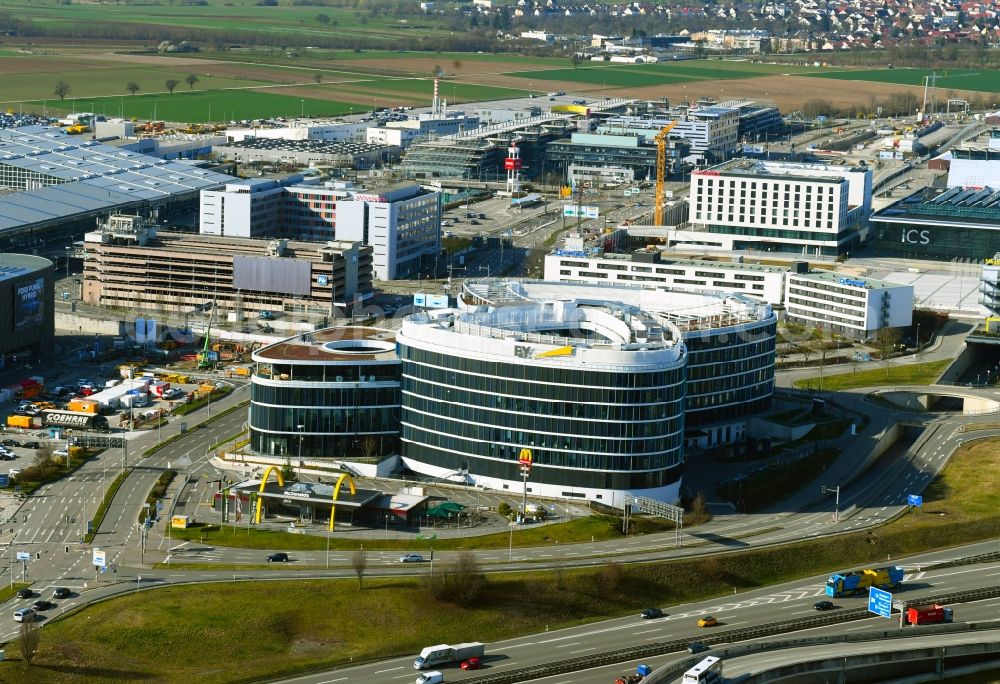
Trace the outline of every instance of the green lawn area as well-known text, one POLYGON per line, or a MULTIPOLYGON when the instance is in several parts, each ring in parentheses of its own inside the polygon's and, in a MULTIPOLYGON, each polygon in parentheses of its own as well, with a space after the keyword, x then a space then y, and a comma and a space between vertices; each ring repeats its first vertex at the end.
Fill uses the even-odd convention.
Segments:
MULTIPOLYGON (((348 113, 353 105, 335 101, 282 95, 279 88, 272 92, 263 92, 251 90, 195 91, 178 91, 173 94, 143 95, 78 100, 75 107, 77 111, 93 111, 109 116, 182 122, 204 122, 281 116, 296 117, 303 113, 307 116, 328 116, 348 113)), ((47 100, 47 111, 70 111, 69 101, 60 104, 58 100, 47 100)), ((25 103, 40 109, 42 102, 25 103)))
MULTIPOLYGON (((355 580, 222 583, 160 589, 89 606, 69 618, 46 625, 33 668, 19 661, 16 643, 7 646, 7 661, 0 664, 0 680, 45 684, 147 679, 166 682, 247 682, 366 659, 414 654, 428 644, 474 639, 489 641, 631 614, 649 605, 668 606, 703 598, 732 596, 733 589, 744 590, 838 570, 862 567, 918 551, 995 538, 1000 524, 1000 493, 982 473, 1000 470, 1000 450, 994 440, 961 449, 924 494, 924 513, 911 512, 873 532, 862 532, 741 553, 687 561, 640 564, 609 564, 589 569, 490 575, 484 593, 468 608, 438 601, 414 578, 370 579, 360 591, 355 580)), ((429 573, 428 564, 413 571, 429 573)))
MULTIPOLYGON (((835 391, 866 387, 897 385, 928 385, 934 383, 940 375, 953 361, 947 360, 894 366, 886 366, 877 362, 872 363, 878 367, 855 372, 850 372, 833 375, 825 375, 822 379, 822 390, 835 391)), ((821 377, 817 376, 795 381, 794 386, 798 388, 820 388, 821 377)))
MULTIPOLYGON (((199 79, 195 91, 236 87, 243 88, 269 84, 265 81, 209 76, 202 67, 193 67, 187 70, 170 69, 152 66, 129 67, 106 62, 101 64, 90 62, 83 66, 69 66, 65 61, 52 58, 52 71, 40 73, 27 70, 23 73, 3 73, 2 78, 3 87, 0 91, 0 102, 7 103, 34 100, 38 101, 47 100, 50 106, 58 106, 60 101, 54 93, 55 86, 61 79, 71 86, 70 95, 63 104, 68 108, 72 108, 72 101, 76 98, 78 111, 88 105, 81 100, 90 101, 105 96, 116 96, 131 97, 125 86, 132 81, 140 86, 139 94, 146 92, 167 92, 166 81, 170 79, 179 81, 177 93, 189 90, 183 79, 193 72, 199 79)), ((46 58, 2 57, 2 61, 31 59, 37 60, 46 58)), ((306 83, 311 77, 311 73, 302 73, 301 80, 306 83)))
MULTIPOLYGON (((514 530, 513 536, 506 530, 500 533, 465 537, 415 540, 409 539, 365 540, 365 547, 372 550, 392 550, 426 552, 432 550, 483 549, 506 549, 510 543, 517 547, 527 547, 588 542, 592 539, 599 540, 620 538, 620 520, 598 516, 590 516, 562 523, 528 525, 514 530)), ((326 535, 321 536, 264 530, 250 529, 245 525, 234 530, 232 525, 222 526, 214 525, 171 530, 172 538, 199 541, 204 537, 205 543, 220 546, 272 550, 324 550, 327 545, 326 535)), ((333 532, 330 536, 330 549, 347 550, 356 548, 358 542, 344 533, 333 532)), ((432 537, 434 531, 425 531, 425 536, 432 537)), ((673 529, 666 524, 659 529, 673 529)))
MULTIPOLYGON (((921 69, 895 68, 893 69, 858 70, 845 69, 836 71, 826 70, 819 72, 805 72, 804 75, 841 80, 855 80, 870 81, 901 85, 923 86, 925 77, 931 74, 931 69, 921 69)), ((937 71, 937 88, 988 92, 1000 92, 1000 72, 992 70, 947 69, 937 71)))

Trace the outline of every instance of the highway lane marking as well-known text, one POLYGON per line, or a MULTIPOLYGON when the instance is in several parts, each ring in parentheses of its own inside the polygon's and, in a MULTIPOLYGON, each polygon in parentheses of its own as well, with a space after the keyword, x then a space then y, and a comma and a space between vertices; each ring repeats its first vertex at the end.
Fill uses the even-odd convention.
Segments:
POLYGON ((568 652, 572 654, 596 650, 598 647, 594 646, 596 647, 592 647, 568 652))
POLYGON ((652 629, 650 630, 646 630, 634 632, 637 635, 651 633, 659 633, 663 630, 657 629, 652 629))
POLYGON ((347 677, 343 677, 339 678, 326 680, 321 681, 323 682, 319 682, 316 684, 331 684, 335 682, 343 681, 349 678, 347 677))
POLYGON ((383 670, 373 671, 373 674, 379 674, 403 669, 403 666, 400 666, 396 667, 383 670))

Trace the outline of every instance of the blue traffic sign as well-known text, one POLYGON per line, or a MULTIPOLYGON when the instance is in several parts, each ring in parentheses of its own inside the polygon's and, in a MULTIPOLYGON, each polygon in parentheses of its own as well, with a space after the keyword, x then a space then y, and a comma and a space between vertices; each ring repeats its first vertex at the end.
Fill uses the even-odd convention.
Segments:
POLYGON ((872 587, 870 587, 868 609, 871 612, 886 618, 891 617, 892 607, 892 593, 872 587))
POLYGON ((922 506, 922 496, 918 495, 910 494, 907 499, 907 504, 911 506, 922 506))

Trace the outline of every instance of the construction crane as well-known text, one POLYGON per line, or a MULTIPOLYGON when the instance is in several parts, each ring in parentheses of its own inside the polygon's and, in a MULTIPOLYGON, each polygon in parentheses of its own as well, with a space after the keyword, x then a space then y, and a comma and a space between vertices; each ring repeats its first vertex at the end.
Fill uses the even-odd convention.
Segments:
POLYGON ((678 123, 674 120, 659 131, 655 138, 657 149, 655 194, 654 201, 654 225, 659 226, 663 224, 664 187, 666 174, 666 147, 668 134, 678 123))
POLYGON ((207 303, 211 308, 211 313, 205 333, 205 339, 202 351, 197 354, 197 367, 200 369, 208 369, 214 367, 217 357, 216 352, 210 350, 210 335, 216 312, 215 302, 207 303))

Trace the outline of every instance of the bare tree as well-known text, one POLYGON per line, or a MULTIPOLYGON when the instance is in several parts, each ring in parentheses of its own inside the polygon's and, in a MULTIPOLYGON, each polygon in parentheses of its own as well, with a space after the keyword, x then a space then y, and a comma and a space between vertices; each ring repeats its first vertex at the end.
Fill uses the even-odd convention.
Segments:
POLYGON ((455 560, 445 565, 440 572, 435 573, 424 576, 424 583, 429 592, 435 599, 452 603, 463 606, 474 605, 487 586, 487 579, 474 554, 469 551, 462 551, 456 556, 455 560))
POLYGON ((360 442, 362 453, 364 458, 369 459, 373 457, 376 451, 378 444, 377 438, 373 435, 366 435, 360 442))
POLYGON ((889 363, 893 353, 899 341, 899 330, 895 328, 880 328, 877 333, 875 342, 885 366, 887 378, 889 375, 889 363))
POLYGON ((322 83, 323 78, 323 74, 320 72, 315 72, 314 75, 314 79, 317 84, 322 83))
POLYGON ((364 577, 367 565, 367 557, 366 552, 362 546, 352 554, 351 562, 352 568, 357 578, 359 585, 359 590, 363 588, 364 577))
POLYGON ((179 81, 175 79, 169 79, 164 83, 169 92, 172 94, 177 86, 179 85, 179 81))
POLYGON ((185 77, 184 82, 189 85, 189 89, 193 90, 194 85, 199 82, 200 79, 193 73, 185 77))
POLYGON ((130 93, 133 97, 140 89, 140 85, 135 82, 127 82, 126 88, 130 93))
POLYGON ((67 95, 71 92, 71 86, 67 82, 63 80, 59 80, 56 85, 54 90, 54 94, 58 96, 60 100, 64 100, 67 95))
POLYGON ((19 634, 19 642, 20 650, 23 660, 30 666, 37 651, 40 640, 41 632, 36 622, 32 619, 21 623, 19 634))

